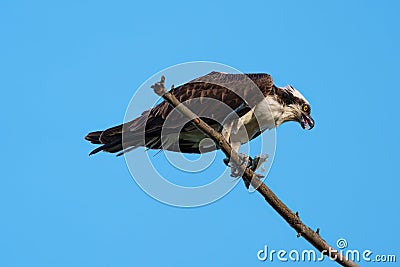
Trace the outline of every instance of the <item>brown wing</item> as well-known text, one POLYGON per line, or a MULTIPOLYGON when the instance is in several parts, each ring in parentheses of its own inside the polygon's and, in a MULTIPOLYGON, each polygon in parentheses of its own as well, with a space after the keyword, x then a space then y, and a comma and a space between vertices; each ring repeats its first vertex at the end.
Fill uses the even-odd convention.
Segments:
MULTIPOLYGON (((187 106, 200 117, 206 120, 207 123, 213 124, 213 121, 222 122, 228 114, 221 111, 221 105, 214 105, 212 99, 225 104, 229 107, 229 112, 236 110, 239 116, 244 115, 252 107, 263 99, 263 97, 270 93, 273 87, 273 81, 271 76, 267 74, 228 74, 217 72, 212 72, 204 76, 195 79, 183 85, 176 88, 171 91, 178 100, 187 106)), ((146 134, 160 134, 161 129, 166 118, 170 115, 169 119, 168 127, 175 125, 179 129, 187 119, 177 112, 170 113, 174 109, 168 103, 164 101, 144 114, 147 120, 134 120, 129 127, 130 131, 134 132, 145 125, 144 122, 147 121, 146 130, 146 134)), ((190 130, 194 127, 190 124, 182 130, 190 130)))
MULTIPOLYGON (((229 113, 233 110, 240 116, 248 112, 250 108, 261 101, 263 97, 271 93, 274 89, 272 77, 267 74, 228 74, 217 72, 212 72, 204 76, 195 79, 185 84, 171 90, 175 97, 182 103, 187 106, 200 117, 201 117, 209 124, 216 129, 229 113), (220 105, 210 104, 213 100, 223 103, 229 108, 223 112, 220 105)), ((176 131, 186 133, 203 134, 190 123, 187 123, 187 119, 173 109, 167 102, 164 101, 153 108, 142 113, 142 115, 135 119, 122 125, 111 128, 102 132, 99 137, 99 141, 104 144, 103 149, 99 148, 94 151, 96 152, 103 150, 110 152, 116 152, 122 150, 122 133, 125 132, 124 137, 124 147, 135 146, 146 146, 152 148, 161 148, 161 141, 156 138, 161 136, 161 131, 167 128, 172 132, 176 131), (168 123, 165 124, 166 118, 168 123), (143 132, 145 136, 143 139, 143 132)), ((195 153, 199 153, 190 141, 181 139, 181 148, 187 148, 181 152, 195 153)))

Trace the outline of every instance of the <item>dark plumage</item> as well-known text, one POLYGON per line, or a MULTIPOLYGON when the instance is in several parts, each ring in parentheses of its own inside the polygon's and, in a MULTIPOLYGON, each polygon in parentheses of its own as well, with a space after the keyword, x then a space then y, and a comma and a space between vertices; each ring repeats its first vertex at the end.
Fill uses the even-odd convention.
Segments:
MULTIPOLYGON (((269 99, 282 106, 303 105, 307 102, 299 96, 294 88, 279 88, 274 85, 272 77, 267 74, 228 74, 216 72, 212 72, 204 76, 195 79, 171 90, 177 99, 189 107, 196 105, 195 113, 216 130, 221 128, 221 123, 229 114, 223 111, 216 105, 199 105, 205 98, 211 98, 224 103, 237 113, 241 118, 264 100, 269 99)), ((199 142, 196 138, 203 138, 204 134, 190 123, 185 123, 185 119, 181 114, 171 113, 173 109, 165 100, 153 108, 142 113, 142 115, 131 121, 105 130, 90 133, 84 138, 94 144, 103 144, 89 154, 105 151, 113 153, 123 151, 123 149, 134 148, 142 146, 153 149, 165 149, 187 153, 200 153, 199 142), (179 144, 173 144, 166 147, 162 147, 160 136, 163 129, 165 120, 169 114, 172 122, 167 130, 176 134, 180 128, 179 144)), ((264 130, 263 129, 251 134, 250 138, 254 138, 264 130)), ((201 152, 207 152, 206 148, 201 152)))

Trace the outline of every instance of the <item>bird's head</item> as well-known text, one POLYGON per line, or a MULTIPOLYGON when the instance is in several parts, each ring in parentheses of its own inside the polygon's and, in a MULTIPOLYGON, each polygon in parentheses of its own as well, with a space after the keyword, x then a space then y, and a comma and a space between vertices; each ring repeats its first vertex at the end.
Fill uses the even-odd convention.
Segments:
POLYGON ((276 87, 276 99, 280 105, 280 113, 276 119, 276 126, 278 126, 285 122, 290 121, 294 121, 299 122, 302 128, 310 130, 314 127, 314 121, 311 115, 311 107, 309 103, 302 94, 289 84, 288 86, 281 88, 276 87))

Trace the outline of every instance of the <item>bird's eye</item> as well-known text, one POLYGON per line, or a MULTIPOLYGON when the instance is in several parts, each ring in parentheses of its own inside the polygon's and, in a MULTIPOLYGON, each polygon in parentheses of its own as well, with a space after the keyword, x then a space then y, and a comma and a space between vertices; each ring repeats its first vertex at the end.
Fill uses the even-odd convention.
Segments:
POLYGON ((305 104, 304 106, 303 104, 302 110, 305 112, 309 112, 310 110, 310 109, 309 105, 305 104))

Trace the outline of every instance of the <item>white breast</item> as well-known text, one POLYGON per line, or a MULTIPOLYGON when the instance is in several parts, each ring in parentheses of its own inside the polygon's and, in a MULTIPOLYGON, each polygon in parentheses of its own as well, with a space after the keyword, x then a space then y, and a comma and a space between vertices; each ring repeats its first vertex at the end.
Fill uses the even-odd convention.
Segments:
POLYGON ((268 130, 276 127, 275 119, 278 115, 282 113, 281 106, 278 102, 271 97, 268 97, 256 105, 247 113, 239 119, 234 111, 232 114, 226 118, 223 124, 224 127, 222 132, 225 138, 230 141, 233 148, 237 150, 241 144, 245 143, 252 139, 258 132, 268 130))

